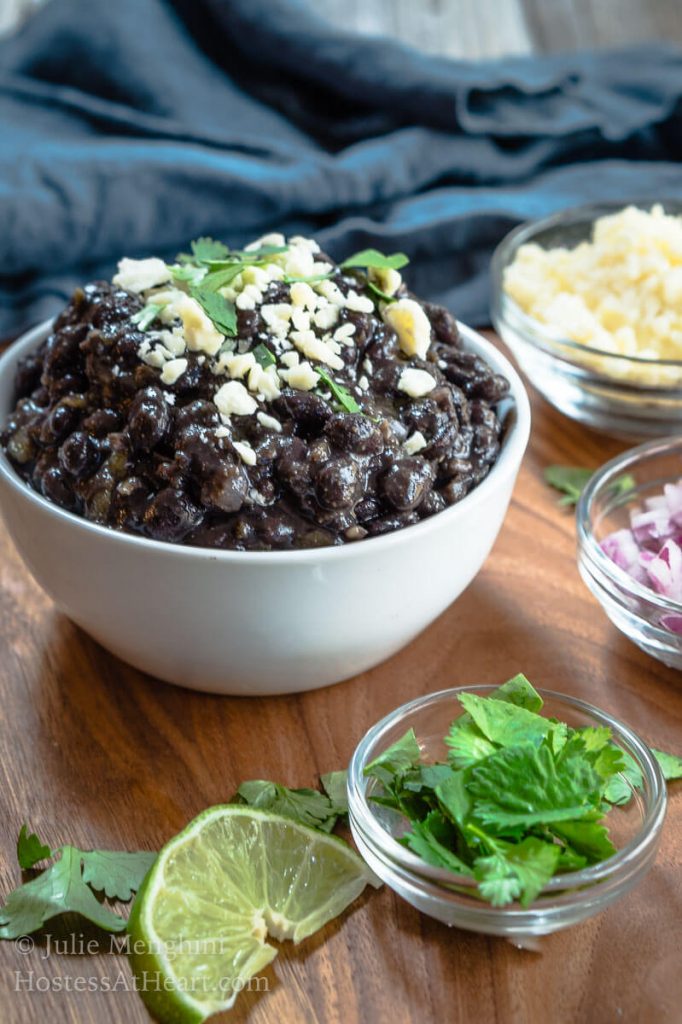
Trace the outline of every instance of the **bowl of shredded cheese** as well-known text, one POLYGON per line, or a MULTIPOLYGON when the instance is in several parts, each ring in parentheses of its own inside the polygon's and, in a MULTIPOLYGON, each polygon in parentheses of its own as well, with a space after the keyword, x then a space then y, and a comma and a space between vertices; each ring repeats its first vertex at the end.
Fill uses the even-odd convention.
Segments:
POLYGON ((629 438, 654 437, 682 431, 682 200, 653 203, 603 204, 579 207, 515 228, 498 247, 492 261, 492 318, 496 329, 513 352, 529 380, 551 404, 570 417, 611 434, 629 438))

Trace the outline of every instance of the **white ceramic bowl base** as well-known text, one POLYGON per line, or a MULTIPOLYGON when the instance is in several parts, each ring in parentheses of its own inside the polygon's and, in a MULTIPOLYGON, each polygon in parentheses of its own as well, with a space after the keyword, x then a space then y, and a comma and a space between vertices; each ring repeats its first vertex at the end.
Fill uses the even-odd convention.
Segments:
MULTIPOLYGON (((288 552, 256 553, 202 549, 161 543, 99 526, 61 509, 35 493, 18 476, 2 452, 0 456, 0 505, 9 531, 29 570, 62 611, 111 652, 138 668, 168 682, 200 690, 227 694, 258 695, 303 691, 335 683, 373 667, 405 646, 452 603, 478 573, 501 527, 529 435, 530 411, 522 383, 506 358, 476 332, 462 326, 466 347, 478 352, 510 381, 514 404, 501 455, 488 477, 463 501, 417 525, 384 536, 339 547, 288 552)), ((15 368, 22 355, 39 344, 50 329, 43 324, 12 345, 0 361, 0 418, 3 423, 13 405, 15 368)))

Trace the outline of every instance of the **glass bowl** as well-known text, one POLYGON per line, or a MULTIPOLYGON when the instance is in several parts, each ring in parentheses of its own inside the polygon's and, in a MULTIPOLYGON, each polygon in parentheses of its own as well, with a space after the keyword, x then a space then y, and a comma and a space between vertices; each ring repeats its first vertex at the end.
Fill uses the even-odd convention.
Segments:
POLYGON ((492 686, 466 686, 441 691, 409 702, 386 716, 368 731, 354 752, 348 775, 349 819, 354 841, 369 866, 390 888, 422 912, 445 923, 476 932, 505 937, 519 945, 533 946, 533 937, 547 934, 580 922, 596 914, 632 889, 646 874, 655 860, 666 807, 666 790, 661 771, 651 751, 631 729, 608 714, 570 696, 540 689, 544 702, 543 713, 563 720, 573 726, 609 726, 615 743, 634 758, 642 773, 643 785, 626 806, 614 808, 608 815, 611 837, 619 852, 604 862, 573 872, 553 877, 533 903, 525 909, 516 903, 497 909, 477 897, 473 879, 428 865, 396 840, 410 827, 400 814, 372 802, 371 797, 381 789, 377 779, 365 777, 363 768, 412 727, 426 761, 444 761, 448 751, 443 739, 452 720, 463 711, 456 696, 465 691, 486 697, 496 688, 492 686))
POLYGON ((657 201, 669 214, 682 215, 682 201, 649 200, 629 203, 603 203, 572 208, 549 217, 521 225, 508 234, 494 252, 491 267, 491 317, 496 330, 511 350, 529 380, 545 399, 567 416, 611 435, 635 440, 682 432, 682 360, 652 360, 612 354, 588 347, 568 339, 560 332, 526 314, 503 289, 504 271, 514 260, 521 245, 533 243, 545 248, 564 247, 571 248, 590 238, 594 221, 605 214, 613 214, 628 204, 649 209, 657 201), (658 378, 665 374, 665 384, 658 378))
POLYGON ((607 463, 591 478, 580 499, 577 509, 578 565, 583 580, 599 601, 610 619, 624 634, 641 648, 670 667, 682 669, 682 604, 667 598, 635 580, 602 551, 600 544, 607 535, 629 525, 629 511, 642 504, 643 499, 661 494, 665 484, 677 481, 682 475, 682 438, 669 438, 648 442, 629 450, 607 463), (631 478, 632 486, 623 487, 626 478, 631 478))

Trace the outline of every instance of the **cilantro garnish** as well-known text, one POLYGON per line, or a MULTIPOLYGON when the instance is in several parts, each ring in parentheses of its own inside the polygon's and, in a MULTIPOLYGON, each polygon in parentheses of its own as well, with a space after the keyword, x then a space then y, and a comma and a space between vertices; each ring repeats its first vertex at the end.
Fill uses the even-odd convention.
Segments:
POLYGON ((652 749, 662 771, 664 778, 669 781, 682 778, 682 758, 653 748, 652 749))
POLYGON ((23 870, 31 869, 40 861, 51 857, 51 851, 49 846, 44 845, 35 833, 29 834, 27 825, 25 823, 21 828, 17 842, 17 858, 20 868, 23 870))
POLYGON ((218 331, 225 335, 237 335, 237 317, 235 305, 209 286, 202 283, 202 285, 191 289, 191 294, 199 303, 218 331))
POLYGON ((400 269, 409 263, 409 259, 405 254, 400 252, 389 255, 385 255, 377 250, 371 248, 359 252, 347 258, 341 265, 342 269, 363 268, 400 269))
POLYGON ((333 380, 325 370, 318 365, 315 369, 321 379, 322 379, 343 409, 351 413, 361 413, 362 409, 347 389, 342 385, 333 380))
POLYGON ((224 244, 209 237, 202 237, 191 242, 192 256, 197 263, 205 263, 225 259, 230 253, 229 247, 224 244))
POLYGON ((367 279, 366 284, 367 289, 379 300, 388 303, 396 302, 396 296, 387 294, 377 287, 374 283, 367 279))
POLYGON ((146 852, 100 851, 85 851, 67 844, 52 852, 35 834, 29 834, 25 824, 20 832, 17 844, 17 856, 21 869, 33 868, 39 861, 56 858, 40 875, 11 891, 0 911, 0 938, 10 939, 36 931, 48 920, 63 913, 76 912, 107 931, 122 931, 126 925, 125 919, 100 902, 95 893, 103 893, 108 899, 128 902, 139 887, 157 854, 146 852))
POLYGON ((329 773, 321 778, 325 793, 309 788, 292 789, 280 784, 264 780, 251 780, 244 783, 238 789, 236 801, 291 818, 302 824, 331 833, 339 817, 347 813, 346 784, 346 771, 329 773))
MULTIPOLYGON (((564 492, 564 496, 557 502, 561 506, 571 506, 576 505, 586 485, 594 474, 595 470, 577 467, 554 465, 546 468, 544 472, 544 478, 546 483, 558 490, 564 492)), ((635 481, 631 475, 626 474, 613 483, 617 494, 624 494, 635 486, 635 481)))
POLYGON ((207 273, 207 268, 203 266, 199 266, 189 263, 179 264, 169 266, 170 273, 175 281, 186 282, 193 286, 198 285, 207 273))
POLYGON ((161 311, 165 308, 166 303, 149 303, 131 317, 131 322, 138 326, 141 331, 145 331, 158 316, 161 311))
MULTIPOLYGON (((486 697, 464 692, 458 696, 463 712, 453 721, 445 738, 449 758, 444 763, 424 764, 415 734, 412 729, 365 768, 365 774, 379 783, 371 799, 404 815, 411 827, 399 841, 427 863, 476 879, 479 897, 499 907, 517 900, 524 906, 532 902, 555 873, 574 871, 612 856, 616 851, 610 839, 605 816, 611 805, 627 802, 643 781, 636 762, 613 742, 609 728, 575 728, 540 714, 543 700, 524 676, 518 675, 486 697)), ((682 758, 655 752, 666 778, 682 778, 682 758)))
POLYGON ((266 368, 272 365, 276 365, 276 358, 269 348, 264 343, 260 343, 252 349, 253 355, 261 367, 266 368))
POLYGON ((203 237, 191 242, 191 254, 180 253, 177 258, 179 266, 171 268, 171 272, 176 280, 189 282, 191 294, 199 303, 218 331, 227 336, 237 336, 237 317, 235 305, 219 293, 221 289, 226 287, 248 267, 264 266, 271 256, 288 251, 288 246, 264 245, 253 251, 231 250, 222 242, 207 237, 203 237))

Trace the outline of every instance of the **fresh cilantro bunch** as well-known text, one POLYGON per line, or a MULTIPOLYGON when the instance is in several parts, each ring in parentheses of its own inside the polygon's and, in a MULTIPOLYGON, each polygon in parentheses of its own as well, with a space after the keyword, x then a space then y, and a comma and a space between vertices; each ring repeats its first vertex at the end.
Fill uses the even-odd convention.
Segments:
MULTIPOLYGON (((399 840, 427 863, 476 880, 479 897, 499 907, 517 900, 527 908, 554 874, 573 871, 606 859, 615 853, 604 818, 613 804, 627 802, 642 778, 634 759, 615 745, 607 727, 574 727, 540 714, 544 701, 524 676, 519 674, 486 698, 465 692, 458 696, 464 712, 454 720, 444 741, 449 749, 447 763, 424 764, 413 729, 366 767, 365 774, 380 782, 380 791, 371 799, 402 814, 410 823, 410 830, 399 840)), ((682 759, 657 753, 667 779, 682 774, 682 759)))

